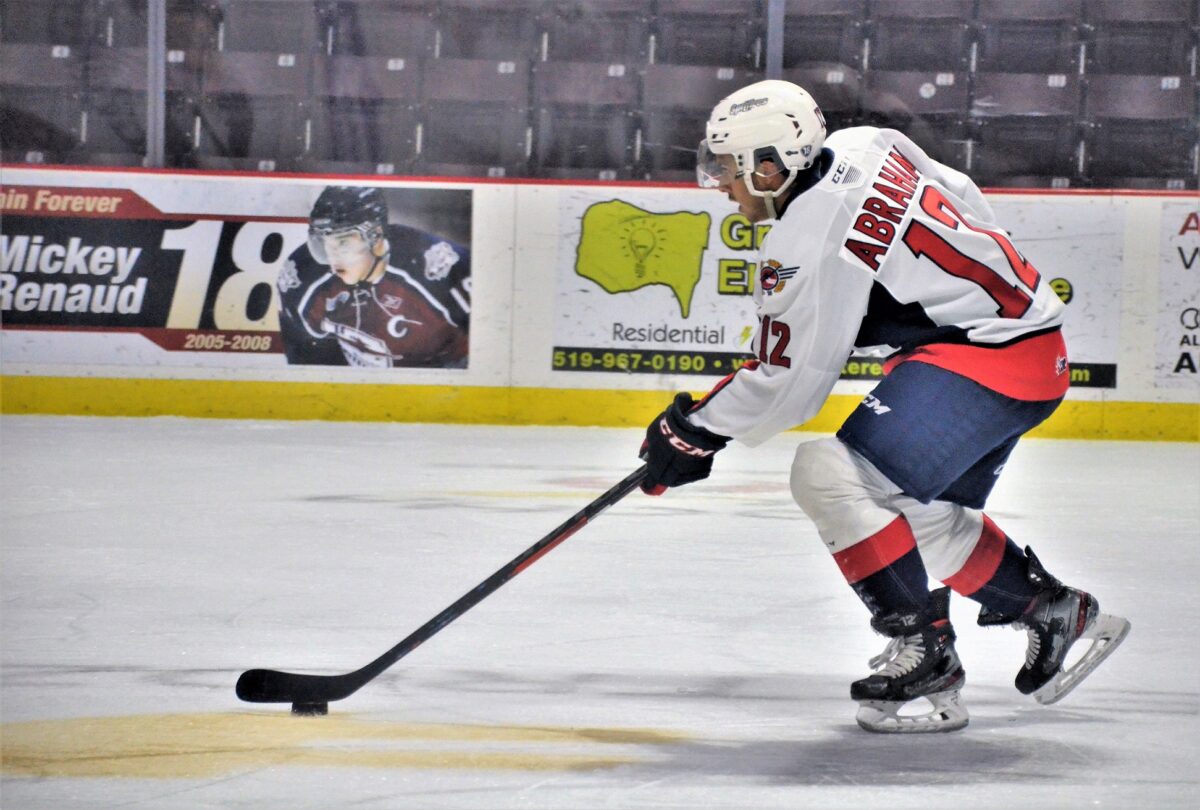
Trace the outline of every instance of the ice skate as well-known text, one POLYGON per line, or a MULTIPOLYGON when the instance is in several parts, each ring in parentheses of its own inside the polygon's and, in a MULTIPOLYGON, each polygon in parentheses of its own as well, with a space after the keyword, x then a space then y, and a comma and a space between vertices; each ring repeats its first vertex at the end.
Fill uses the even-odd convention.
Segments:
POLYGON ((921 733, 954 731, 967 726, 969 718, 966 707, 960 701, 960 691, 965 682, 965 673, 954 648, 955 635, 948 618, 949 588, 933 591, 931 608, 924 614, 890 614, 872 619, 873 629, 892 638, 883 653, 869 660, 875 673, 851 684, 851 697, 860 704, 856 719, 862 729, 882 733, 921 733), (915 702, 917 713, 901 713, 915 702), (921 699, 931 704, 926 711, 924 703, 921 699))
POLYGON ((1098 601, 1088 593, 1066 586, 1047 572, 1028 546, 1028 580, 1042 589, 1019 619, 981 609, 978 622, 982 626, 1008 624, 1027 631, 1028 643, 1025 663, 1016 676, 1015 687, 1024 694, 1031 694, 1041 704, 1052 704, 1062 699, 1103 662, 1124 640, 1132 625, 1124 618, 1100 613, 1098 601), (1063 667, 1070 649, 1079 639, 1090 639, 1091 646, 1075 663, 1063 667))

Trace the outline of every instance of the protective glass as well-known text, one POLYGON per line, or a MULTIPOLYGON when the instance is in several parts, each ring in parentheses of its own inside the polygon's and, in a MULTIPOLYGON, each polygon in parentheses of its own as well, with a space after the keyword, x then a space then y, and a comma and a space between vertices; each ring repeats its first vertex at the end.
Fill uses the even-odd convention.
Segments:
POLYGON ((350 264, 370 253, 371 245, 361 230, 356 227, 330 233, 319 233, 310 231, 308 241, 310 251, 316 261, 325 265, 332 265, 336 263, 350 264))
POLYGON ((706 138, 700 142, 697 151, 697 162, 696 171, 698 185, 702 188, 716 189, 723 184, 727 184, 740 177, 744 174, 736 169, 736 161, 732 155, 717 155, 712 153, 706 138))

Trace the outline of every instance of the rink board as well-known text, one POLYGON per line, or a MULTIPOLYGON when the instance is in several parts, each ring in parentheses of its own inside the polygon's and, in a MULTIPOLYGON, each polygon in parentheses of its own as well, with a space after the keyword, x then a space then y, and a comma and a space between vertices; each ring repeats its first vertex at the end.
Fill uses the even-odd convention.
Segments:
MULTIPOLYGON (((752 298, 758 247, 766 231, 736 214, 724 198, 692 187, 649 184, 458 181, 439 178, 398 178, 6 167, 1 195, 4 268, 0 274, 0 411, 38 413, 623 426, 644 424, 676 390, 706 391, 759 351, 752 298), (392 221, 470 249, 470 350, 456 367, 344 367, 288 364, 277 311, 291 256, 305 248, 308 210, 327 185, 368 185, 382 189, 392 221)), ((1006 192, 990 194, 996 213, 1068 308, 1064 331, 1072 360, 1069 400, 1036 436, 1200 441, 1200 214, 1194 193, 1006 192)), ((826 407, 805 427, 832 431, 880 376, 879 359, 851 357, 826 407)), ((422 271, 435 280, 440 265, 427 253, 422 271)))

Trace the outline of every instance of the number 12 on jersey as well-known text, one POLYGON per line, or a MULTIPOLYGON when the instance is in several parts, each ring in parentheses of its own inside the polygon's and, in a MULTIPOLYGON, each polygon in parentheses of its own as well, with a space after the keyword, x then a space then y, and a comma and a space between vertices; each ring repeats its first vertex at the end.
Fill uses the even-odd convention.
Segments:
POLYGON ((765 314, 762 318, 758 344, 758 358, 760 363, 789 368, 791 364, 790 359, 785 353, 790 341, 790 328, 786 323, 774 320, 765 314))
POLYGON ((1006 235, 1000 232, 971 225, 938 189, 932 186, 926 186, 920 200, 921 209, 940 224, 952 230, 958 230, 960 225, 965 229, 988 236, 999 246, 1015 276, 1029 292, 1010 282, 995 269, 958 251, 958 249, 923 222, 914 219, 904 233, 903 241, 916 257, 926 256, 943 272, 978 284, 997 304, 1000 317, 1018 319, 1027 312, 1033 301, 1031 293, 1036 291, 1040 278, 1038 272, 1015 248, 1006 235))

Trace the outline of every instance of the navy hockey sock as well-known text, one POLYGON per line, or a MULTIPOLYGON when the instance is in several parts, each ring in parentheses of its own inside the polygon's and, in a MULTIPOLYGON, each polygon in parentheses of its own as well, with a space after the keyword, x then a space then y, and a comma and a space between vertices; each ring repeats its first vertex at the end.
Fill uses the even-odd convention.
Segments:
POLYGON ((959 571, 944 581, 953 590, 978 602, 990 611, 1016 617, 1021 616, 1038 592, 1026 575, 1028 563, 1026 555, 987 515, 983 515, 983 529, 972 553, 959 571))
POLYGON ((910 526, 902 515, 879 532, 845 549, 834 553, 834 558, 848 582, 874 616, 911 611, 922 612, 930 607, 928 577, 910 526))

